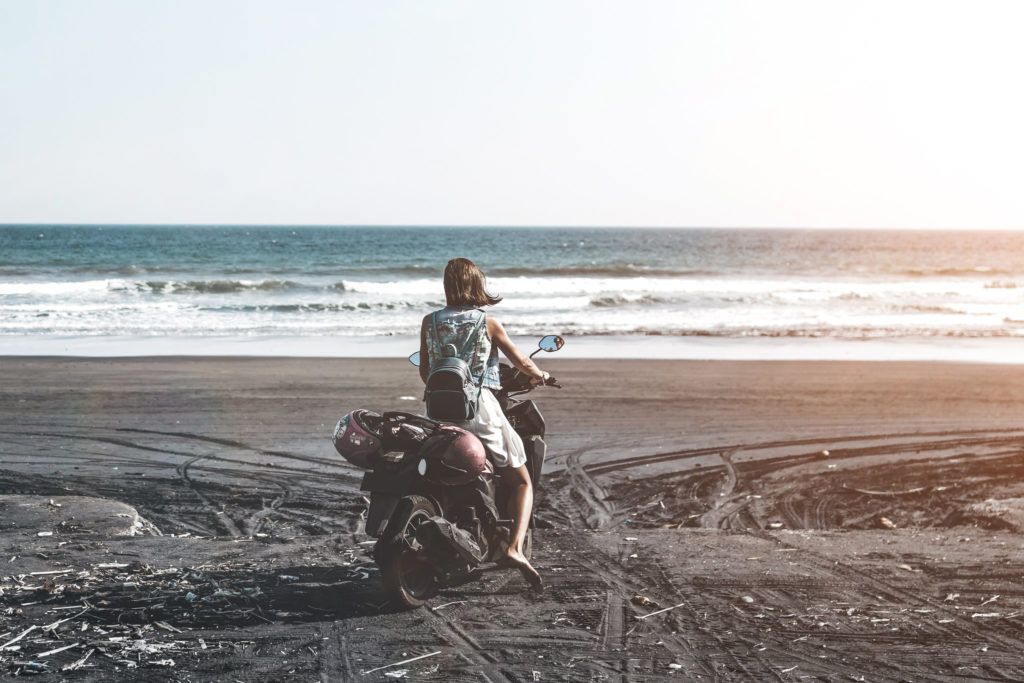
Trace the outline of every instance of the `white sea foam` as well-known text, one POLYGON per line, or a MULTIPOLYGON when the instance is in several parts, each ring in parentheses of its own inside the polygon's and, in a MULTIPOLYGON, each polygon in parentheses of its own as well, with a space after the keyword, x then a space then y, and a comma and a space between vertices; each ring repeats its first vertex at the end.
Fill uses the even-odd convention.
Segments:
MULTIPOLYGON (((1016 337, 1024 333, 1024 288, 980 277, 961 277, 815 280, 777 277, 566 277, 493 277, 489 286, 505 299, 493 310, 513 333, 532 334, 554 330, 583 335, 644 334, 753 337, 812 336, 862 338, 919 336, 1016 337)), ((423 314, 444 302, 440 279, 342 280, 329 276, 237 279, 194 275, 172 280, 103 279, 71 281, 0 280, 0 334, 249 335, 280 334, 326 336, 416 334, 423 314)))
POLYGON ((126 286, 130 282, 125 280, 97 280, 69 281, 64 280, 60 281, 16 281, 0 282, 0 297, 33 295, 40 296, 66 296, 100 292, 113 291, 126 286))

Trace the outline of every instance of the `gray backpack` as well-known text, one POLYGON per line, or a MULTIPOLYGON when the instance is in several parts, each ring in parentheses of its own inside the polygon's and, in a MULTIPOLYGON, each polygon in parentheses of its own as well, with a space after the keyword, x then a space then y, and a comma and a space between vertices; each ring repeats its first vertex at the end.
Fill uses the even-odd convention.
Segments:
MULTIPOLYGON (((470 365, 463 359, 468 356, 487 316, 482 314, 460 350, 450 344, 445 350, 447 356, 434 359, 426 382, 425 399, 427 416, 434 420, 456 422, 471 420, 476 416, 479 397, 482 387, 482 375, 479 383, 474 382, 470 365)), ((436 312, 431 316, 435 336, 438 336, 436 312)))

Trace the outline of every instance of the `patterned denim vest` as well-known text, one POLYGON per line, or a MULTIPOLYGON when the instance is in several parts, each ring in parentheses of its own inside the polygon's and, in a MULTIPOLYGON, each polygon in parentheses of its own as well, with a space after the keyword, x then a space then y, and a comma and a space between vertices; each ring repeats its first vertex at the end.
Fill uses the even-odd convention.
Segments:
POLYGON ((469 344, 468 335, 472 333, 481 316, 486 316, 485 312, 479 309, 464 307, 445 307, 429 318, 427 325, 427 340, 428 360, 431 368, 437 358, 447 357, 446 347, 455 349, 470 348, 470 357, 463 358, 469 365, 475 381, 480 382, 482 377, 482 386, 496 390, 501 388, 498 369, 498 350, 491 342, 486 329, 486 324, 481 325, 475 342, 469 344))

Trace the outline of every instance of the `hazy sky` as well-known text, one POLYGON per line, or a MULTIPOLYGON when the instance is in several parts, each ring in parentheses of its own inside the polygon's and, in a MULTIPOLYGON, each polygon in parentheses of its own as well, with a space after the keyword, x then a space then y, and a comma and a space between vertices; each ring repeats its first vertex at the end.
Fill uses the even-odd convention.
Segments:
POLYGON ((751 2, 483 2, 189 1, 4 0, 0 5, 0 222, 122 222, 763 226, 1024 227, 1024 3, 1013 1, 751 2))

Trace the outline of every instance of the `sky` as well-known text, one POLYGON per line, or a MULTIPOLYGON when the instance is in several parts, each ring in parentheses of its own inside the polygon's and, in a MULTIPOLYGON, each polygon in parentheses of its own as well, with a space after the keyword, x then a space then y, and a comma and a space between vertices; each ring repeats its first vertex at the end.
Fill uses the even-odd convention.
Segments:
POLYGON ((1022 86, 1024 3, 1015 1, 648 1, 392 2, 177 0, 4 0, 0 5, 0 223, 40 222, 109 223, 354 224, 967 228, 1024 228, 1024 90, 1022 86))

